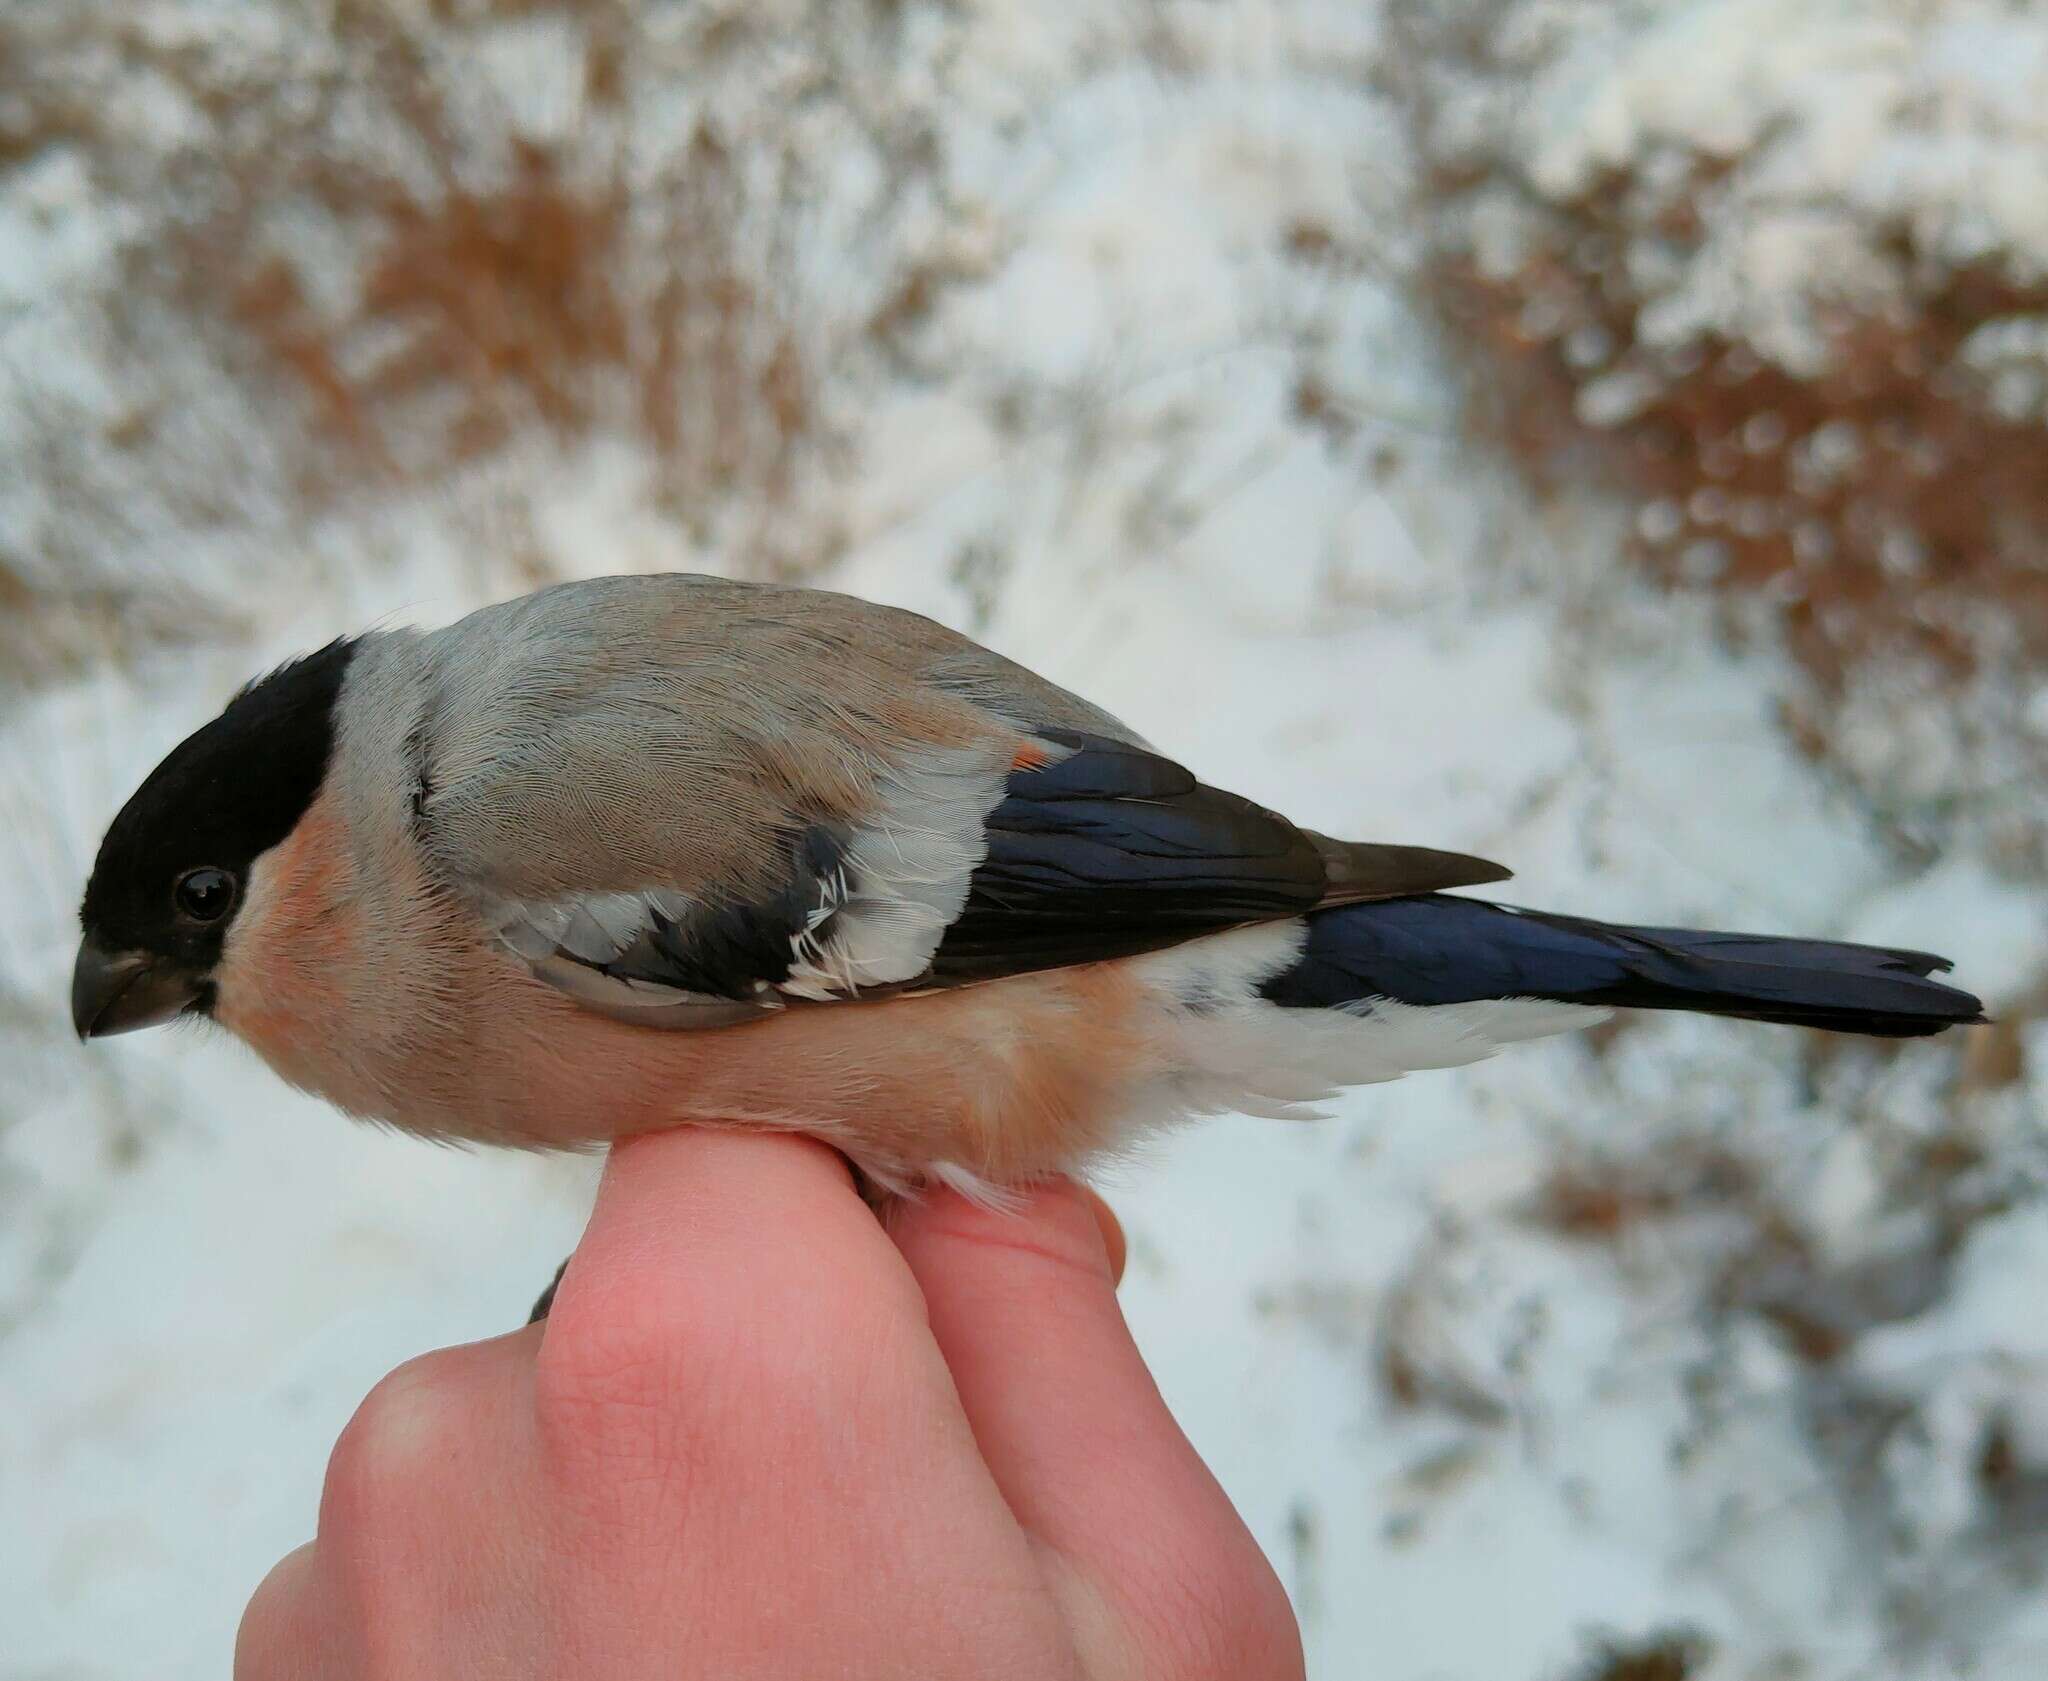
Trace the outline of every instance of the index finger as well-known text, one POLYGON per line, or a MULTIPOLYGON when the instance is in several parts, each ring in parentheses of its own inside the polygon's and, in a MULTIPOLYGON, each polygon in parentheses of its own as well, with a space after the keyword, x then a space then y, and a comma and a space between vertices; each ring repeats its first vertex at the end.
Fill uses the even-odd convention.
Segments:
MULTIPOLYGON (((536 1467, 548 1505, 557 1586, 635 1609, 612 1620, 619 1629, 652 1626, 682 1605, 734 1607, 737 1582, 766 1597, 759 1616, 772 1620, 800 1560, 895 1558, 928 1572, 972 1567, 990 1579, 1027 1574, 1030 1555, 980 1457, 909 1269, 831 1151, 799 1137, 686 1129, 615 1145, 584 1242, 569 1264, 541 1336, 532 1375, 536 1467)), ((887 1610, 862 1573, 841 1571, 830 1583, 810 1582, 846 1629, 887 1610)))
POLYGON ((612 1146, 590 1221, 557 1289, 542 1345, 575 1340, 596 1323, 619 1335, 754 1343, 769 1331, 780 1341, 836 1337, 848 1320, 904 1319, 922 1327, 923 1300, 896 1250, 855 1191, 849 1169, 837 1153, 808 1137, 741 1128, 686 1127, 624 1140, 612 1146))

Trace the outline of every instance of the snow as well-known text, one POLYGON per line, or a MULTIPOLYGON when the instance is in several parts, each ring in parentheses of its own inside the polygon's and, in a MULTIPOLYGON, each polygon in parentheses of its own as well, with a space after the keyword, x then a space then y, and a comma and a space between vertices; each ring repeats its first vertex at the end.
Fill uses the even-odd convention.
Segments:
POLYGON ((2048 271, 2048 206, 2038 188, 2048 143, 2048 40, 2034 16, 1991 1, 1956 0, 1934 10, 1903 0, 1853 8, 1766 0, 1682 0, 1649 8, 1585 3, 1514 8, 1565 45, 1517 95, 1513 121, 1535 189, 1555 201, 1588 191, 1601 175, 1663 152, 1728 160, 1738 172, 1730 216, 1691 258, 1689 272, 1643 317, 1643 341, 1675 345, 1713 328, 1755 344, 1794 369, 1810 369, 1821 352, 1809 310, 1819 300, 1879 301, 1894 293, 1881 230, 1905 223, 1952 263, 2014 259, 2024 273, 2048 271))
MULTIPOLYGON (((219 1677, 241 1603, 271 1561, 309 1534, 325 1452, 362 1393, 410 1354, 510 1328, 575 1240, 595 1164, 448 1152, 341 1122, 223 1040, 181 1031, 77 1048, 63 1016, 75 897, 104 820, 154 761, 260 664, 365 621, 443 619, 547 577, 683 566, 738 571, 798 556, 809 579, 933 613, 1105 705, 1207 776, 1322 828, 1502 856, 1517 900, 1595 915, 1833 934, 1943 949, 1996 1009, 2020 1009, 2045 981, 2043 897, 1960 842, 1932 861, 1893 843, 1887 819, 1945 786, 1907 750, 1911 707, 1876 693, 1863 716, 1902 763, 1895 809, 1875 811, 1779 727, 1790 666, 1767 638, 1730 651, 1705 605, 1655 592, 1621 563, 1632 515, 1587 493, 1537 500, 1456 426, 1456 383, 1404 273, 1405 130, 1374 79, 1375 7, 1280 0, 1238 7, 899 9, 890 34, 813 29, 800 5, 770 6, 713 74, 676 18, 650 22, 623 125, 633 180, 661 180, 709 110, 748 155, 735 246, 818 355, 819 429, 773 510, 748 506, 757 479, 678 511, 674 470, 618 407, 572 438, 530 427, 491 454, 315 507, 290 489, 303 419, 194 334, 117 357, 98 333, 90 289, 168 213, 147 191, 58 145, 0 176, 0 438, 14 458, 59 397, 104 422, 167 391, 191 399, 195 433, 148 464, 76 444, 126 519, 82 524, 69 480, 0 481, 0 525, 68 658, 0 695, 0 1047, 11 1068, 0 1119, 0 1678, 219 1677), (932 300, 884 349, 859 329, 917 271, 932 300), (238 482, 210 514, 154 476, 166 460, 238 482), (111 620, 63 593, 80 575, 129 592, 111 620), (933 156, 904 172, 896 142, 924 131, 933 156)), ((2027 1479, 2048 1469, 2048 1356, 2029 1308, 2048 1263, 2048 1045, 2027 1029, 2017 1084, 1960 1080, 1954 1041, 1823 1055, 1793 1033, 1658 1018, 1349 1096, 1326 1124, 1220 1118, 1157 1145, 1109 1187, 1133 1240, 1125 1304, 1168 1398, 1288 1581, 1318 1677, 1550 1681, 1602 1641, 1697 1636, 1697 1681, 2023 1676, 2048 1645, 2027 1479), (2003 1486, 1981 1470, 1994 1435, 2013 1466, 2003 1486)), ((1556 190, 1661 143, 1744 151, 1758 197, 1801 180, 1834 232, 1774 221, 1673 291, 1672 332, 1711 307, 1797 323, 1807 275, 1853 284, 1857 243, 1906 190, 2037 252, 2040 84, 2048 31, 2017 9, 1677 1, 1655 7, 1509 6, 1517 27, 1562 43, 1517 114, 1533 181, 1556 190)), ((485 30, 457 116, 481 182, 507 136, 581 135, 582 37, 554 13, 485 30)), ((146 16, 246 76, 342 58, 226 1, 146 16)), ((133 148, 188 146, 198 116, 166 95, 120 113, 133 148)), ((352 261, 355 232, 300 205, 291 239, 352 261)), ((622 247, 623 287, 644 297, 663 260, 658 226, 622 247)))

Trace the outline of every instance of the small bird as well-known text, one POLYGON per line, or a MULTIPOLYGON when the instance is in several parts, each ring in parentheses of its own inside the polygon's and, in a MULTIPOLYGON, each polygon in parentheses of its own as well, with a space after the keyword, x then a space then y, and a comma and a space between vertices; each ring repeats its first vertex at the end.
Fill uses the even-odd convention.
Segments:
POLYGON ((664 574, 572 582, 483 609, 440 631, 384 630, 336 641, 253 682, 162 761, 110 825, 85 892, 71 1010, 83 1038, 199 1014, 246 1040, 281 1076, 350 1112, 436 1139, 569 1148, 686 1122, 807 1132, 843 1151, 879 1196, 941 1185, 998 1207, 1012 1188, 1093 1162, 1173 1120, 1221 1110, 1299 1116, 1343 1087, 1481 1059, 1500 1045, 1590 1025, 1614 1007, 1674 1009, 1892 1037, 1982 1020, 1978 999, 1927 977, 1951 965, 1924 953, 1815 940, 1607 924, 1452 895, 1509 872, 1453 851, 1333 840, 1205 783, 1094 706, 924 617, 821 591, 664 574))

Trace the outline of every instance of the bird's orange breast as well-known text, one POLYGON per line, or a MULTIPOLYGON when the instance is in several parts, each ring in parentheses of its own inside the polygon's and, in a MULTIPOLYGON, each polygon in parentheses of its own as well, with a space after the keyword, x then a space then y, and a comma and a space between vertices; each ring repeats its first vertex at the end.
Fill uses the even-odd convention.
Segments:
POLYGON ((706 1030, 644 1028, 592 1013, 538 980, 467 911, 415 873, 395 889, 386 866, 366 885, 340 810, 323 794, 290 838, 260 861, 219 975, 218 1020, 259 1052, 283 1077, 346 1108, 425 1135, 569 1148, 677 1123, 751 1125, 814 1132, 884 1180, 910 1181, 936 1160, 1000 1185, 1074 1163, 1107 1146, 1133 1083, 1152 1073, 1142 991, 1120 964, 1100 964, 873 1002, 796 1004, 760 1023, 706 1030))

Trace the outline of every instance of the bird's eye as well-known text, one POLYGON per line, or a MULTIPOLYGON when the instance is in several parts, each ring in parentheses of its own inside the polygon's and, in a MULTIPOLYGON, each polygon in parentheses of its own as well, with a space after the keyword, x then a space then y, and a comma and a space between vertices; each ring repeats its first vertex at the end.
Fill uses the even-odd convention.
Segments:
POLYGON ((202 867, 188 872, 178 879, 175 890, 176 903, 182 912, 200 922, 216 921, 227 912, 235 896, 235 880, 228 872, 214 867, 202 867))

